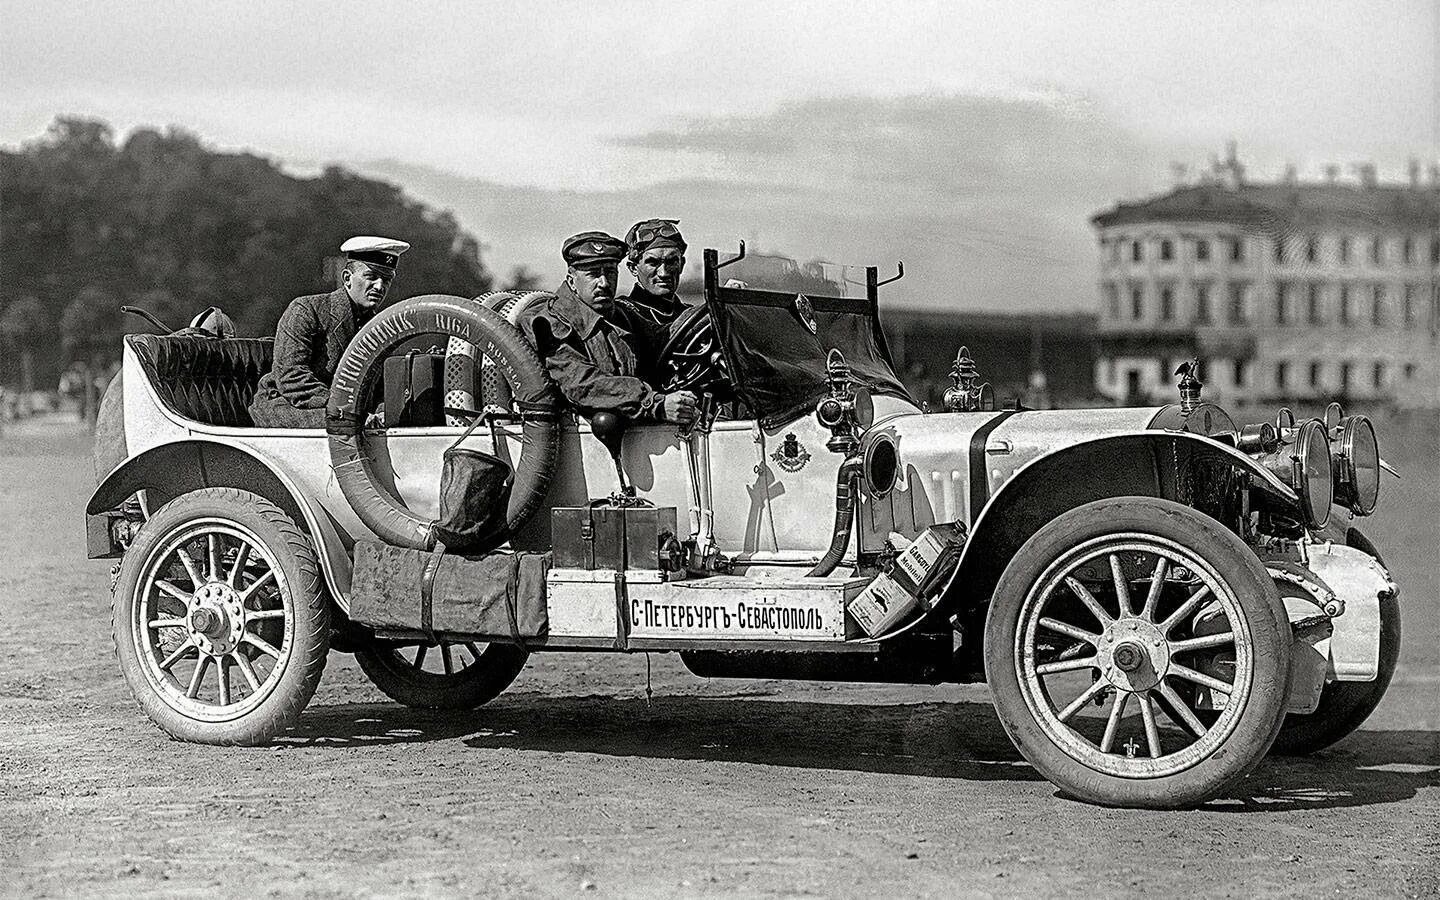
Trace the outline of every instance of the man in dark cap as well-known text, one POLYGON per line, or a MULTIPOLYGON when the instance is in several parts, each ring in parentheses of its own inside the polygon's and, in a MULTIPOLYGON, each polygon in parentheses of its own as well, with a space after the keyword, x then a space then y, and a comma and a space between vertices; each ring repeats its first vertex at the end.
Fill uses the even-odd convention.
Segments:
POLYGON ((686 244, 678 228, 679 220, 648 219, 636 223, 628 230, 626 238, 626 265, 635 278, 635 284, 625 301, 644 322, 660 328, 668 328, 686 308, 676 294, 685 259, 686 244))
POLYGON ((567 238, 561 247, 568 274, 553 300, 537 303, 522 312, 517 323, 536 348, 550 375, 568 401, 585 417, 606 410, 634 420, 665 421, 687 424, 694 419, 697 398, 687 390, 667 394, 658 392, 637 375, 636 340, 630 314, 614 302, 619 262, 626 254, 626 244, 604 232, 588 231, 567 238))
POLYGON ((344 352, 360 326, 369 320, 382 304, 393 281, 399 256, 409 249, 409 243, 387 238, 363 236, 346 240, 339 249, 347 258, 341 274, 341 285, 330 293, 302 296, 291 301, 277 324, 271 371, 260 378, 257 393, 250 406, 251 417, 258 427, 301 428, 324 428, 325 410, 334 374, 344 352))

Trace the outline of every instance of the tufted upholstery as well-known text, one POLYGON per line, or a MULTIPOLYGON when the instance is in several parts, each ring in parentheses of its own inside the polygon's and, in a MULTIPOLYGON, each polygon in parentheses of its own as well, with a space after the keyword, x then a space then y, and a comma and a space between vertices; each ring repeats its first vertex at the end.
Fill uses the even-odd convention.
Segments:
POLYGON ((186 418, 212 425, 253 427, 248 409, 260 379, 271 368, 273 338, 241 338, 219 339, 189 336, 162 336, 145 334, 128 336, 125 341, 134 351, 147 377, 161 399, 172 411, 186 418))

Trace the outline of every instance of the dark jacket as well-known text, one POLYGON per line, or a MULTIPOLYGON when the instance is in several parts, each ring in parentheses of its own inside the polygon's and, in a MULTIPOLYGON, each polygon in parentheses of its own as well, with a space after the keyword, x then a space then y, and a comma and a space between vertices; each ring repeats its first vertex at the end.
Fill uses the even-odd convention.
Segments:
POLYGON ((666 296, 654 294, 644 289, 637 282, 626 297, 619 298, 621 302, 629 306, 636 317, 650 326, 666 330, 688 307, 674 294, 666 296))
POLYGON ((272 427, 324 427, 324 408, 329 400, 330 385, 343 353, 357 332, 357 319, 350 299, 343 287, 329 293, 303 296, 291 300, 277 324, 271 371, 261 378, 250 410, 256 425, 272 427))
POLYGON ((611 317, 603 317, 583 303, 567 285, 561 285, 554 299, 535 303, 522 312, 517 324, 535 347, 564 397, 585 416, 604 410, 612 411, 628 418, 658 420, 662 412, 663 396, 640 378, 633 324, 624 308, 617 304, 611 317))

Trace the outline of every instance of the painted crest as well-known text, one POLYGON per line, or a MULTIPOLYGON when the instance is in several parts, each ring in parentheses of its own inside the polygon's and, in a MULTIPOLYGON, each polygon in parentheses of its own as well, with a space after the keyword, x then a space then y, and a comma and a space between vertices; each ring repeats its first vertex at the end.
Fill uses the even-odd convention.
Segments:
POLYGON ((790 473, 796 472, 803 468, 811 457, 811 453, 799 442, 794 432, 786 435, 781 445, 775 452, 771 454, 771 458, 781 470, 790 473))
POLYGON ((807 296, 802 293, 796 296, 794 303, 797 315, 808 330, 813 334, 818 334, 818 325, 814 316, 813 305, 807 296))

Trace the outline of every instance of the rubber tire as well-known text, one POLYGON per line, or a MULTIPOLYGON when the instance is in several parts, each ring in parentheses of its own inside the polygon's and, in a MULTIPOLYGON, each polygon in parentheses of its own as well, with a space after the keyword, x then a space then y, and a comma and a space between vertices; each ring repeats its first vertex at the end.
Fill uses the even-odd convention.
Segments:
POLYGON ((529 658, 526 650, 512 645, 491 643, 482 651, 480 660, 454 675, 418 672, 386 644, 377 643, 356 650, 355 656, 362 670, 377 688, 392 700, 412 708, 442 710, 473 710, 494 699, 513 683, 529 658))
POLYGON ((1092 502, 1064 513, 1036 532, 1013 557, 999 580, 986 620, 984 655, 986 674, 1001 723, 1022 755, 1066 796, 1103 806, 1162 809, 1189 808, 1213 799, 1253 769, 1265 757, 1280 726, 1285 707, 1285 689, 1290 650, 1288 621, 1276 588, 1263 565, 1244 541, 1214 520, 1181 504, 1149 497, 1121 497, 1092 502), (1148 533, 1180 543, 1205 559, 1234 591, 1249 624, 1256 658, 1249 703, 1228 739, 1211 758, 1172 775, 1146 779, 1126 779, 1097 771, 1070 757, 1036 724, 1022 693, 1013 653, 1021 608, 1029 588, 1057 558, 1078 544, 1097 537, 1128 532, 1148 533))
POLYGON ((233 488, 206 488, 181 495, 163 506, 142 525, 122 561, 112 600, 112 636, 123 676, 142 711, 158 727, 177 740, 214 745, 239 746, 263 745, 293 725, 312 697, 323 672, 328 653, 331 624, 329 603, 324 590, 319 564, 310 540, 281 509, 259 495, 233 488), (167 535, 197 518, 227 518, 247 528, 262 540, 280 567, 293 594, 291 607, 295 618, 294 647, 276 688, 260 706, 239 719, 221 723, 199 722, 170 707, 151 688, 138 658, 130 631, 138 581, 148 556, 167 535))
MULTIPOLYGON (((1313 753, 1332 745, 1355 731, 1375 709, 1387 691, 1398 661, 1401 639, 1401 615, 1398 594, 1380 600, 1380 656, 1377 677, 1370 682, 1331 682, 1324 685, 1316 711, 1308 714, 1291 714, 1286 716, 1271 752, 1279 755, 1301 756, 1313 753)), ((1350 528, 1345 536, 1347 545, 1371 555, 1384 566, 1376 547, 1358 529, 1350 528)))

